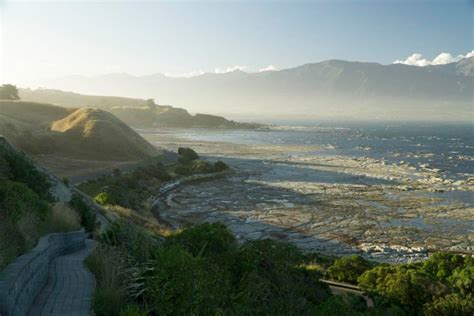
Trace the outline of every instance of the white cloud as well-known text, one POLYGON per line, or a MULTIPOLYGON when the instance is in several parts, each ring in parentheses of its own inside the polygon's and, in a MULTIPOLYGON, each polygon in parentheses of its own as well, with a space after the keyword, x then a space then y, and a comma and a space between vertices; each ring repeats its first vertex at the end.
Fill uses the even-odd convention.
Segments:
POLYGON ((442 65, 450 63, 459 61, 464 58, 474 57, 474 50, 469 52, 465 55, 459 55, 454 57, 449 53, 441 53, 431 61, 423 57, 421 54, 417 53, 411 55, 404 60, 397 60, 392 63, 397 64, 401 64, 419 66, 424 67, 422 66, 435 65, 442 65))
POLYGON ((215 68, 215 70, 214 72, 218 74, 223 73, 233 72, 233 71, 237 70, 244 71, 248 68, 247 66, 235 65, 236 66, 226 68, 226 69, 215 68))
POLYGON ((273 65, 269 65, 268 67, 257 70, 260 72, 271 71, 275 71, 278 69, 273 65))

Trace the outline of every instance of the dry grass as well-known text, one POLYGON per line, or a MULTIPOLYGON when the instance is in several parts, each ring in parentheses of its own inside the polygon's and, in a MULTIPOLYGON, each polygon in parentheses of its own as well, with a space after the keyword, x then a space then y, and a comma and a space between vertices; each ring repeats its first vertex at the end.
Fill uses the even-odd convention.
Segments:
POLYGON ((45 223, 48 228, 48 230, 56 232, 63 232, 79 230, 81 226, 80 223, 80 218, 79 214, 64 203, 56 203, 53 207, 51 212, 47 218, 45 223))
POLYGON ((18 101, 0 101, 0 132, 19 148, 29 153, 40 154, 56 154, 61 156, 92 160, 107 160, 126 161, 142 159, 156 154, 156 149, 128 126, 112 114, 98 109, 84 108, 77 109, 69 108, 64 108, 46 104, 18 101))
POLYGON ((41 237, 50 233, 76 231, 80 229, 80 219, 78 214, 64 203, 56 203, 45 219, 41 219, 35 214, 26 212, 18 221, 17 223, 13 223, 7 220, 0 218, 0 270, 4 268, 7 264, 11 262, 19 255, 33 248, 41 237))

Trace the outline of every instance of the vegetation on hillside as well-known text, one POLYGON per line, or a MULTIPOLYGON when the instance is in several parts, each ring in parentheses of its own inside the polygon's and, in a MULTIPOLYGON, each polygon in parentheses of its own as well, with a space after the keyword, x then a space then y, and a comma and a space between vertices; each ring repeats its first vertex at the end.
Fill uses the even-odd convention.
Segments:
POLYGON ((4 135, 9 141, 19 148, 30 154, 50 154, 77 159, 125 161, 132 161, 146 158, 156 154, 156 149, 136 132, 113 115, 102 110, 86 108, 76 109, 58 107, 50 104, 44 104, 20 101, 0 101, 0 134, 4 135))
POLYGON ((2 84, 4 85, 0 86, 0 100, 18 100, 20 99, 19 94, 19 92, 16 86, 9 84, 2 84))
POLYGON ((55 203, 49 192, 50 184, 46 176, 37 170, 33 164, 23 154, 17 153, 4 147, 0 147, 0 270, 17 257, 34 246, 40 237, 51 232, 62 232, 80 229, 81 216, 65 204, 55 203))
POLYGON ((294 246, 281 242, 267 239, 238 243, 225 225, 218 223, 199 225, 179 231, 167 237, 156 235, 127 222, 118 222, 101 237, 98 248, 87 261, 98 281, 94 301, 96 315, 332 315, 470 315, 474 312, 473 295, 473 258, 443 253, 435 254, 423 263, 393 265, 372 263, 356 256, 335 259, 312 253, 303 253, 294 246), (361 297, 349 295, 333 296, 326 285, 320 282, 320 277, 353 281, 358 276, 358 283, 375 301, 375 307, 369 308, 361 297))
POLYGON ((21 89, 20 94, 23 100, 37 102, 49 103, 67 107, 93 107, 109 111, 126 123, 131 126, 139 128, 160 127, 175 127, 186 128, 193 127, 216 128, 258 128, 259 124, 240 123, 228 120, 223 117, 205 114, 200 114, 192 115, 184 109, 174 107, 166 105, 157 105, 153 99, 146 100, 142 99, 118 97, 85 95, 57 90, 45 89, 21 89))
POLYGON ((165 166, 161 161, 161 157, 150 158, 144 162, 138 167, 130 172, 123 172, 116 170, 113 174, 83 183, 79 187, 82 191, 92 197, 97 203, 106 207, 113 212, 118 213, 132 219, 140 220, 144 217, 150 216, 151 200, 160 190, 164 183, 174 180, 177 180, 183 177, 198 174, 219 172, 227 170, 229 167, 221 161, 212 164, 200 159, 196 152, 189 148, 179 148, 178 152, 179 156, 178 163, 165 166))

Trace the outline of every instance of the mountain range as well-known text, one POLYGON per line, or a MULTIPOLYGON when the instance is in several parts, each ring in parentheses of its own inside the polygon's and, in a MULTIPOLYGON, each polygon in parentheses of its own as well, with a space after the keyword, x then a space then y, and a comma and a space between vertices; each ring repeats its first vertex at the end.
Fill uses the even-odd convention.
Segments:
POLYGON ((382 119, 466 121, 472 119, 473 101, 474 56, 455 63, 422 67, 399 64, 382 65, 377 63, 353 62, 338 60, 330 60, 277 71, 249 73, 238 70, 225 73, 208 73, 189 78, 174 78, 159 74, 144 76, 134 76, 126 74, 111 74, 92 77, 78 76, 70 76, 47 82, 46 87, 82 93, 147 98, 155 98, 158 103, 182 107, 192 112, 205 112, 225 115, 235 118, 247 117, 256 120, 263 118, 309 119, 352 119, 363 120, 382 119))

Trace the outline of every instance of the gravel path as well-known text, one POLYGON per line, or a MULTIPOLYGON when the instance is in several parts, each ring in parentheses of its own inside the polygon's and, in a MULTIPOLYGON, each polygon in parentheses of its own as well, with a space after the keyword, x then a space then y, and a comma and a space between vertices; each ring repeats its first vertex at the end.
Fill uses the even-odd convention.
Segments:
POLYGON ((38 295, 32 305, 28 314, 33 316, 40 315, 75 315, 79 316, 88 315, 92 315, 91 308, 93 290, 95 286, 95 280, 92 274, 86 267, 83 262, 91 252, 94 246, 94 241, 90 240, 86 240, 86 248, 75 253, 59 257, 51 262, 47 283, 38 295))

